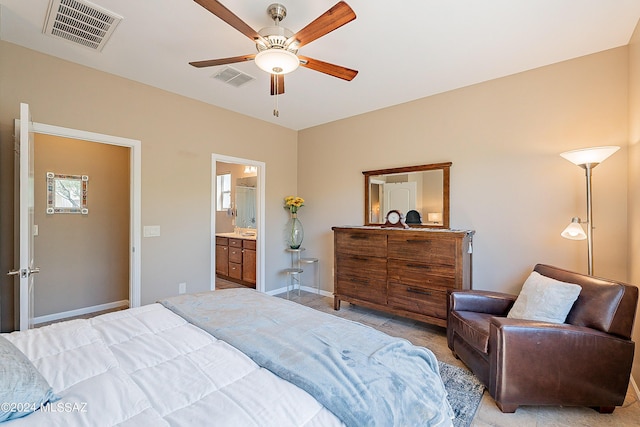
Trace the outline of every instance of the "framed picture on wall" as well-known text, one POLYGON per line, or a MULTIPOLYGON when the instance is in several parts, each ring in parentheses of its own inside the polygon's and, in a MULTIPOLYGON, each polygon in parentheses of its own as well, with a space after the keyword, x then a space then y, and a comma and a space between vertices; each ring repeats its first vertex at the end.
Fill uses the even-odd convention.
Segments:
POLYGON ((87 201, 87 188, 89 179, 87 175, 74 175, 56 174, 52 172, 47 172, 47 206, 46 213, 50 214, 73 213, 88 214, 87 201))

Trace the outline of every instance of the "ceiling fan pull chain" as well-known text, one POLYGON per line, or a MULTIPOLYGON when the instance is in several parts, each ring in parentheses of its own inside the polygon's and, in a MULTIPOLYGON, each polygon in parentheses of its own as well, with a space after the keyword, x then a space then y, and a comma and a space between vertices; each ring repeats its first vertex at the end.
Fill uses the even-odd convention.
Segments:
POLYGON ((273 111, 273 115, 276 117, 279 117, 278 100, 279 87, 278 86, 278 80, 279 79, 275 78, 275 107, 273 111))

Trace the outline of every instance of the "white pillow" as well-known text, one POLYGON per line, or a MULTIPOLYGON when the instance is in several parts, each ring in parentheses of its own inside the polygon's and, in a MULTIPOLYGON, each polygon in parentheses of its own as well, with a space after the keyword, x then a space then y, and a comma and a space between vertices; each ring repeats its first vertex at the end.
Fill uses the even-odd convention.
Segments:
POLYGON ((530 275, 525 282, 522 289, 513 306, 506 317, 510 318, 541 321, 555 323, 564 323, 569 312, 580 293, 582 288, 578 285, 559 281, 542 275, 534 271, 530 275))
POLYGON ((0 422, 25 416, 38 409, 49 402, 53 402, 59 399, 42 375, 25 355, 6 338, 0 335, 0 422))

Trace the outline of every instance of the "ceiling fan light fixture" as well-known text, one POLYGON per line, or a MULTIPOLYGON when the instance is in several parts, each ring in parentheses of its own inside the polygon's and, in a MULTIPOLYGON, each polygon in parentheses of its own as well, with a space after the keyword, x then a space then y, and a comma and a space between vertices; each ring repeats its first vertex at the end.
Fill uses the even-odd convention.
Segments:
POLYGON ((298 68, 300 62, 297 56, 293 53, 287 50, 278 48, 274 48, 260 51, 255 57, 255 62, 258 67, 264 71, 271 74, 286 74, 291 72, 298 68))

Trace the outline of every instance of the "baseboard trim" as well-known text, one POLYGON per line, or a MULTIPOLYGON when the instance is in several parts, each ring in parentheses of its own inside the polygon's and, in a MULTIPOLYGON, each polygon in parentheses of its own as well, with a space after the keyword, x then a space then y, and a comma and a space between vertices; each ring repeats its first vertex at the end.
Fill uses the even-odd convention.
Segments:
POLYGON ((637 398, 639 398, 640 400, 640 390, 633 376, 634 375, 631 375, 630 380, 633 388, 636 394, 637 398))
POLYGON ((34 324, 39 324, 72 317, 80 316, 97 312, 114 309, 122 307, 129 307, 129 300, 122 300, 119 301, 108 303, 62 312, 36 317, 34 319, 34 324))

